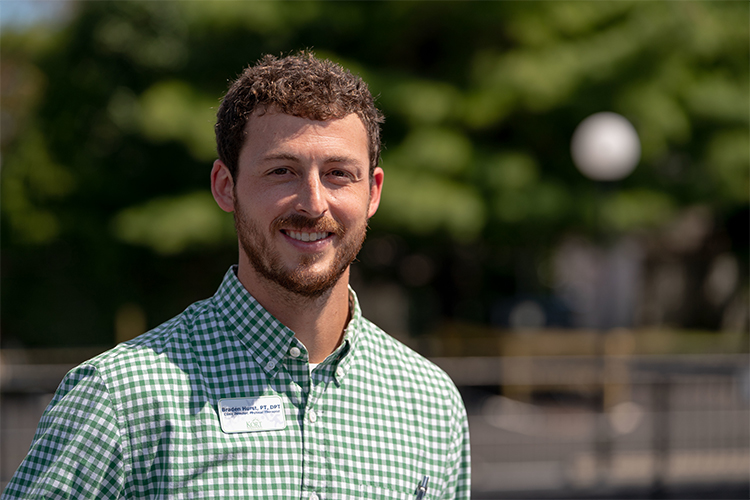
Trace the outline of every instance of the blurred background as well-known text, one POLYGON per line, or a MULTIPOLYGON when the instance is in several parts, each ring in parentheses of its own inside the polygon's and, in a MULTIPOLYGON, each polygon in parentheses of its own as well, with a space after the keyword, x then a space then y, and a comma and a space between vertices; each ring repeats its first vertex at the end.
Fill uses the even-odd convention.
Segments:
POLYGON ((367 317, 441 366, 454 378, 465 399, 471 423, 475 498, 747 498, 750 469, 750 400, 748 254, 750 179, 750 3, 729 1, 639 2, 266 2, 4 1, 0 3, 1 318, 0 357, 0 487, 5 485, 28 448, 37 420, 65 372, 77 363, 168 320, 192 302, 212 295, 237 255, 232 219, 215 205, 209 190, 209 172, 215 156, 213 126, 217 106, 231 79, 266 53, 280 55, 308 49, 342 64, 368 81, 386 118, 382 167, 386 173, 383 199, 351 278, 367 317), (631 164, 616 176, 594 175, 570 149, 574 133, 586 118, 605 111, 627 120, 625 129, 598 127, 589 139, 605 151, 591 161, 606 170, 628 156, 631 164))

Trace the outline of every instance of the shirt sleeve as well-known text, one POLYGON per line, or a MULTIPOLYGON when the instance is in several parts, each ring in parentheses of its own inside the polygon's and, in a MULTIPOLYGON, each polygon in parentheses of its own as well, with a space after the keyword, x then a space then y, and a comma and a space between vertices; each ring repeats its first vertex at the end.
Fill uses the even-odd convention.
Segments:
POLYGON ((469 500, 471 497, 471 469, 470 446, 470 438, 467 414, 460 396, 456 395, 454 422, 454 436, 451 453, 451 469, 449 475, 448 487, 444 498, 447 500, 469 500))
POLYGON ((121 436, 116 413, 106 386, 94 366, 83 365, 70 372, 61 383, 53 399, 41 418, 28 454, 17 470, 2 496, 2 500, 27 498, 64 499, 114 499, 120 497, 124 482, 121 436))

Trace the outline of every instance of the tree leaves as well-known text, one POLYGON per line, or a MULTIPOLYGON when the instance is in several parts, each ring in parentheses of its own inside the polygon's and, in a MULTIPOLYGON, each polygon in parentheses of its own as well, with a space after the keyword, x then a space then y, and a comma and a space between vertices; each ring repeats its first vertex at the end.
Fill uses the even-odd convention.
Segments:
MULTIPOLYGON (((342 63, 366 79, 385 115, 383 164, 386 174, 381 208, 371 222, 374 237, 389 235, 416 249, 426 245, 434 262, 466 261, 455 248, 484 248, 470 259, 478 277, 495 272, 494 289, 478 289, 471 298, 454 297, 460 287, 436 271, 430 278, 442 282, 443 303, 512 291, 519 264, 508 249, 511 244, 528 262, 570 232, 597 234, 603 224, 614 233, 659 229, 692 206, 710 206, 718 217, 730 217, 748 206, 748 134, 750 98, 748 4, 744 2, 158 2, 70 2, 66 23, 54 29, 4 30, 2 37, 2 210, 4 259, 15 262, 3 270, 5 310, 3 336, 37 340, 45 336, 29 330, 43 290, 24 285, 30 272, 58 276, 67 297, 89 297, 98 304, 84 335, 76 324, 56 326, 57 335, 106 343, 113 327, 111 313, 124 303, 140 305, 153 323, 169 314, 147 297, 154 285, 139 282, 130 269, 137 266, 141 275, 163 276, 165 254, 203 270, 217 260, 236 258, 231 218, 215 207, 207 189, 214 148, 213 125, 216 107, 230 80, 264 53, 283 54, 307 48, 342 63), (617 187, 600 196, 601 217, 592 218, 592 184, 574 168, 569 151, 571 134, 584 118, 602 110, 626 115, 639 132, 643 153, 639 167, 617 187)), ((202 297, 212 291, 213 281, 189 293, 202 297)), ((395 272, 402 264, 396 259, 378 273, 395 272)))

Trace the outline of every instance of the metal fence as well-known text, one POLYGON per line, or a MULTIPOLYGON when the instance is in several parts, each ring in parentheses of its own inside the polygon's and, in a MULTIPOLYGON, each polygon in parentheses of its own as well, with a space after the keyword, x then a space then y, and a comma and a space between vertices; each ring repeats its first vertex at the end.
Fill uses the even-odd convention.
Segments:
MULTIPOLYGON (((521 499, 580 498, 748 498, 750 478, 750 372, 747 355, 653 356, 529 356, 433 357, 434 361, 451 375, 463 394, 468 411, 472 440, 473 498, 521 499)), ((0 489, 4 487, 28 449, 37 422, 64 373, 75 364, 71 353, 49 355, 43 358, 26 356, 21 352, 4 351, 0 360, 0 489)))
POLYGON ((750 374, 747 355, 704 355, 700 356, 582 356, 434 358, 455 380, 465 396, 472 434, 474 498, 747 498, 750 479, 750 374))

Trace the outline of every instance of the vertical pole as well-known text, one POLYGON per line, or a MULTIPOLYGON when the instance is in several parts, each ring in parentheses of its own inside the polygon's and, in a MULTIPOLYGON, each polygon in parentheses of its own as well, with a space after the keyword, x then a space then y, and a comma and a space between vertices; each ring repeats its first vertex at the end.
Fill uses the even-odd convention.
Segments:
POLYGON ((655 499, 666 498, 665 480, 668 473, 670 445, 669 427, 670 397, 670 380, 666 374, 658 373, 652 385, 652 397, 653 429, 652 440, 654 463, 654 473, 650 498, 655 499))
POLYGON ((606 379, 607 374, 606 367, 606 351, 605 347, 606 339, 606 334, 602 329, 596 333, 596 347, 597 369, 599 377, 599 386, 597 389, 594 403, 596 415, 595 426, 595 449, 597 476, 597 485, 603 488, 607 484, 610 472, 612 451, 611 433, 606 411, 606 379))

